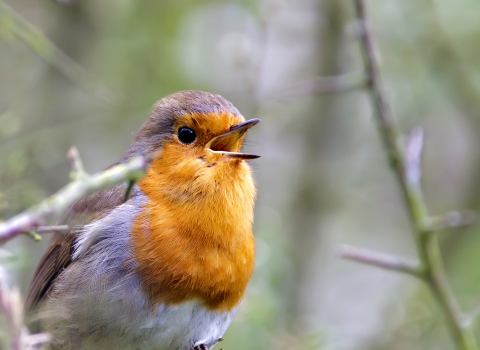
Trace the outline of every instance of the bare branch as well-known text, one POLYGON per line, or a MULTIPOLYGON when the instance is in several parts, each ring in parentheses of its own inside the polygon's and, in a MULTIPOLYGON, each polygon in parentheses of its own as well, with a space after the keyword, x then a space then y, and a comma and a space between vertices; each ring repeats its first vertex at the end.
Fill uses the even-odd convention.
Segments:
MULTIPOLYGON (((29 231, 34 227, 41 225, 45 217, 54 214, 63 212, 69 206, 83 197, 96 191, 114 186, 125 181, 136 181, 143 176, 149 163, 153 158, 153 156, 136 157, 125 163, 117 165, 97 174, 91 175, 83 173, 83 176, 78 177, 55 194, 33 207, 24 212, 19 214, 0 224, 0 246, 16 235, 29 231)), ((74 157, 75 170, 79 171, 84 170, 79 159, 75 159, 78 155, 74 157)))
POLYGON ((45 233, 64 232, 68 232, 69 230, 69 226, 67 225, 58 225, 54 226, 42 226, 34 227, 30 230, 24 233, 35 241, 39 241, 43 238, 42 237, 39 233, 45 233))
POLYGON ((69 230, 69 226, 67 225, 53 225, 51 226, 42 226, 34 227, 33 230, 38 233, 47 233, 62 232, 66 232, 69 230))
POLYGON ((418 262, 409 261, 408 259, 384 253, 377 252, 359 247, 345 245, 340 248, 340 254, 342 258, 369 265, 375 266, 380 268, 409 274, 422 279, 425 277, 425 271, 418 262))

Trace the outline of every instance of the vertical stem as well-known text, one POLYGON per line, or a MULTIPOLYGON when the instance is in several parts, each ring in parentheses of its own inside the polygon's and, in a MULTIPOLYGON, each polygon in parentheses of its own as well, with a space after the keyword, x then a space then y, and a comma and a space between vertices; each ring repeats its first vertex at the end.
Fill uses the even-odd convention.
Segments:
POLYGON ((388 102, 382 80, 376 55, 376 49, 368 24, 365 6, 365 0, 354 0, 359 27, 361 44, 365 67, 368 78, 368 85, 373 101, 373 106, 376 112, 377 124, 388 158, 402 192, 414 229, 414 236, 419 257, 424 269, 424 280, 428 285, 432 294, 439 304, 445 315, 448 327, 457 349, 468 350, 477 350, 478 348, 473 331, 470 326, 464 326, 462 313, 450 286, 444 270, 438 239, 433 227, 428 224, 429 214, 419 183, 410 183, 407 178, 405 157, 403 151, 398 142, 400 133, 396 125, 393 112, 388 102))

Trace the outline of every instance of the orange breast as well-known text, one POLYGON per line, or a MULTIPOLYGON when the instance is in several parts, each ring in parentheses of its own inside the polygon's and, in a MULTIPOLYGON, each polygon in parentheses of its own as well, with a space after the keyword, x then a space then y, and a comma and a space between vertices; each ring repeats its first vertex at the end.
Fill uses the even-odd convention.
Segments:
POLYGON ((158 302, 177 303, 194 298, 201 299, 209 308, 226 310, 235 307, 241 300, 254 268, 255 246, 252 231, 253 209, 255 190, 248 165, 243 162, 220 164, 218 169, 202 168, 200 163, 193 163, 192 167, 178 164, 178 155, 166 150, 161 157, 153 162, 147 174, 138 184, 140 188, 148 197, 149 201, 136 220, 132 234, 132 246, 144 287, 150 298, 158 302))

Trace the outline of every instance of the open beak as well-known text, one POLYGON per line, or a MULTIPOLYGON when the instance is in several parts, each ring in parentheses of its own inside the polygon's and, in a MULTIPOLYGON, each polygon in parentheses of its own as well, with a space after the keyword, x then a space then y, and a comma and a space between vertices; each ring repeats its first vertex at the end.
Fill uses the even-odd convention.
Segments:
POLYGON ((206 146, 208 148, 214 153, 221 154, 230 158, 241 159, 255 159, 261 157, 258 155, 236 152, 240 149, 240 141, 248 129, 249 129, 261 121, 260 119, 256 118, 240 124, 233 125, 228 132, 221 135, 217 136, 208 142, 206 146))

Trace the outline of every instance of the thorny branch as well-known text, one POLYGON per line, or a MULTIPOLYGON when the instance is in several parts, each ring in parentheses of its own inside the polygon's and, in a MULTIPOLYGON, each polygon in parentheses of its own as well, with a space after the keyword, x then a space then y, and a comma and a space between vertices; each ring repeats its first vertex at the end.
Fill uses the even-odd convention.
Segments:
POLYGON ((69 157, 72 164, 72 175, 73 181, 56 193, 35 206, 23 212, 0 224, 0 245, 2 245, 13 237, 36 228, 40 225, 47 216, 62 212, 72 204, 85 196, 99 190, 111 187, 126 181, 136 181, 143 176, 152 158, 153 157, 138 157, 132 158, 129 162, 117 165, 97 174, 91 175, 87 174, 84 170, 76 148, 72 148, 69 152, 69 157))
MULTIPOLYGON (((466 317, 461 310, 451 288, 445 272, 441 255, 437 232, 439 218, 431 218, 428 212, 421 187, 421 153, 423 145, 423 131, 418 128, 412 131, 405 151, 400 142, 400 132, 396 124, 393 112, 388 102, 377 59, 377 51, 369 25, 366 12, 365 0, 354 0, 359 29, 359 35, 369 89, 375 111, 378 129, 392 169, 395 174, 412 221, 416 245, 420 263, 414 274, 426 282, 432 294, 445 314, 449 330, 457 348, 465 350, 477 350, 478 346, 471 326, 472 322, 464 322, 466 317)), ((350 252, 346 254, 349 258, 366 263, 412 274, 412 267, 378 254, 360 250, 352 251, 350 247, 350 252)))

